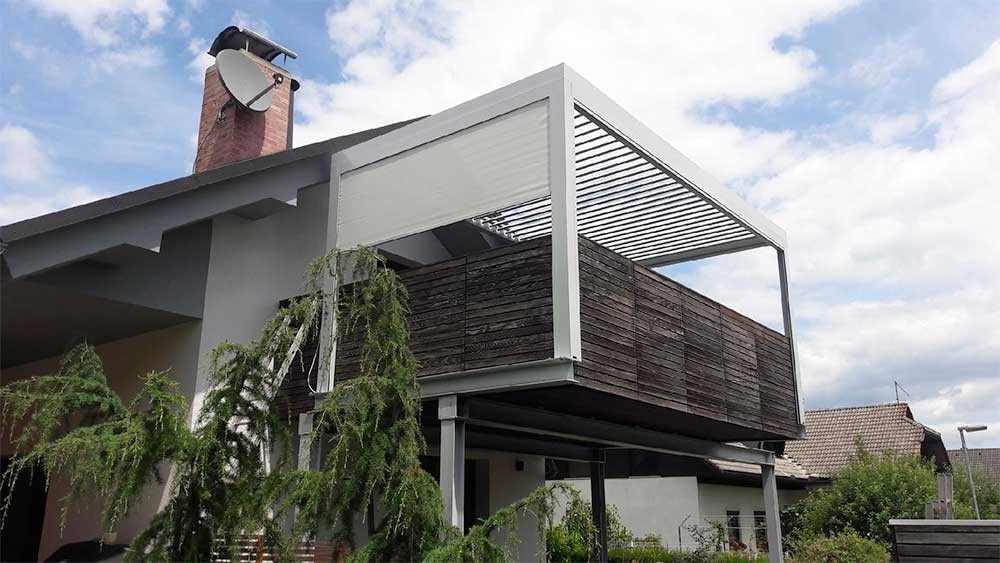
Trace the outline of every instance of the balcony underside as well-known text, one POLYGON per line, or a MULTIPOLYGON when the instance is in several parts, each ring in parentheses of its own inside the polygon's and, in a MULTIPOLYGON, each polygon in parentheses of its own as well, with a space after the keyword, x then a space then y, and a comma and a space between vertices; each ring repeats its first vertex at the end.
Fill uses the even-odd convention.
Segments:
MULTIPOLYGON (((558 386, 489 391, 489 399, 628 425, 722 441, 780 439, 798 436, 795 389, 790 349, 786 337, 697 293, 588 240, 580 238, 580 280, 582 359, 573 365, 572 379, 558 386)), ((412 349, 421 365, 417 379, 451 377, 459 379, 472 370, 479 372, 520 365, 534 365, 553 356, 551 245, 546 237, 406 271, 400 275, 410 291, 412 349)), ((346 337, 337 345, 335 383, 358 375, 360 339, 346 337)), ((294 413, 312 409, 312 400, 298 371, 286 380, 285 399, 294 413)))

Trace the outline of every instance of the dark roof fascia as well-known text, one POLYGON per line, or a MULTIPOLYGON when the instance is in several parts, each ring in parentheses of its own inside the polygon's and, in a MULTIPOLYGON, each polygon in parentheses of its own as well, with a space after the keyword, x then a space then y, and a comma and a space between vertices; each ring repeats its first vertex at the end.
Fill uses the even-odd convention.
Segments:
POLYGON ((24 220, 0 227, 0 241, 10 243, 154 202, 227 180, 319 156, 328 156, 414 122, 423 118, 416 118, 334 138, 277 153, 241 161, 203 172, 113 196, 85 204, 24 220))

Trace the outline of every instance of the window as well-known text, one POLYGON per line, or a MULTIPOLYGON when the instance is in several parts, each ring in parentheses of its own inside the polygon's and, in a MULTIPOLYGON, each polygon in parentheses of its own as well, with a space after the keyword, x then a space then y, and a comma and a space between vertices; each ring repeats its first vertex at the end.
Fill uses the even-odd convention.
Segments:
POLYGON ((738 549, 742 542, 740 524, 740 511, 726 511, 726 518, 729 546, 731 550, 738 549))
POLYGON ((767 534, 766 515, 764 511, 754 511, 754 531, 756 547, 760 551, 766 552, 768 549, 767 534))

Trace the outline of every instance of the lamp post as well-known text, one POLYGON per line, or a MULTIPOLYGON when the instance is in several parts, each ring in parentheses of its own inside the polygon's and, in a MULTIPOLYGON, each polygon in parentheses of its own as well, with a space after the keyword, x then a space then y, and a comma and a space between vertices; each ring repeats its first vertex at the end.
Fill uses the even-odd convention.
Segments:
POLYGON ((987 430, 987 425, 964 425, 958 427, 961 439, 963 455, 965 461, 975 516, 978 521, 980 516, 973 477, 965 439, 965 432, 973 432, 987 430))

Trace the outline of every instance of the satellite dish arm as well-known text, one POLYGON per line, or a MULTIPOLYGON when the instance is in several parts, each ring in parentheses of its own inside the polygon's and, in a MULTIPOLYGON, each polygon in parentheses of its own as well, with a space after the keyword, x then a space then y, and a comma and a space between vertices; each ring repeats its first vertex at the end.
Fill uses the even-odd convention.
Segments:
POLYGON ((265 88, 245 104, 249 107, 269 91, 276 88, 283 83, 283 76, 279 73, 272 74, 273 80, 272 84, 265 88))
MULTIPOLYGON (((272 74, 273 82, 262 90, 244 105, 248 107, 250 106, 270 91, 277 88, 284 80, 284 76, 278 72, 272 74)), ((217 122, 221 123, 225 120, 224 112, 227 108, 235 103, 235 98, 231 97, 220 109, 217 118, 217 122)))

